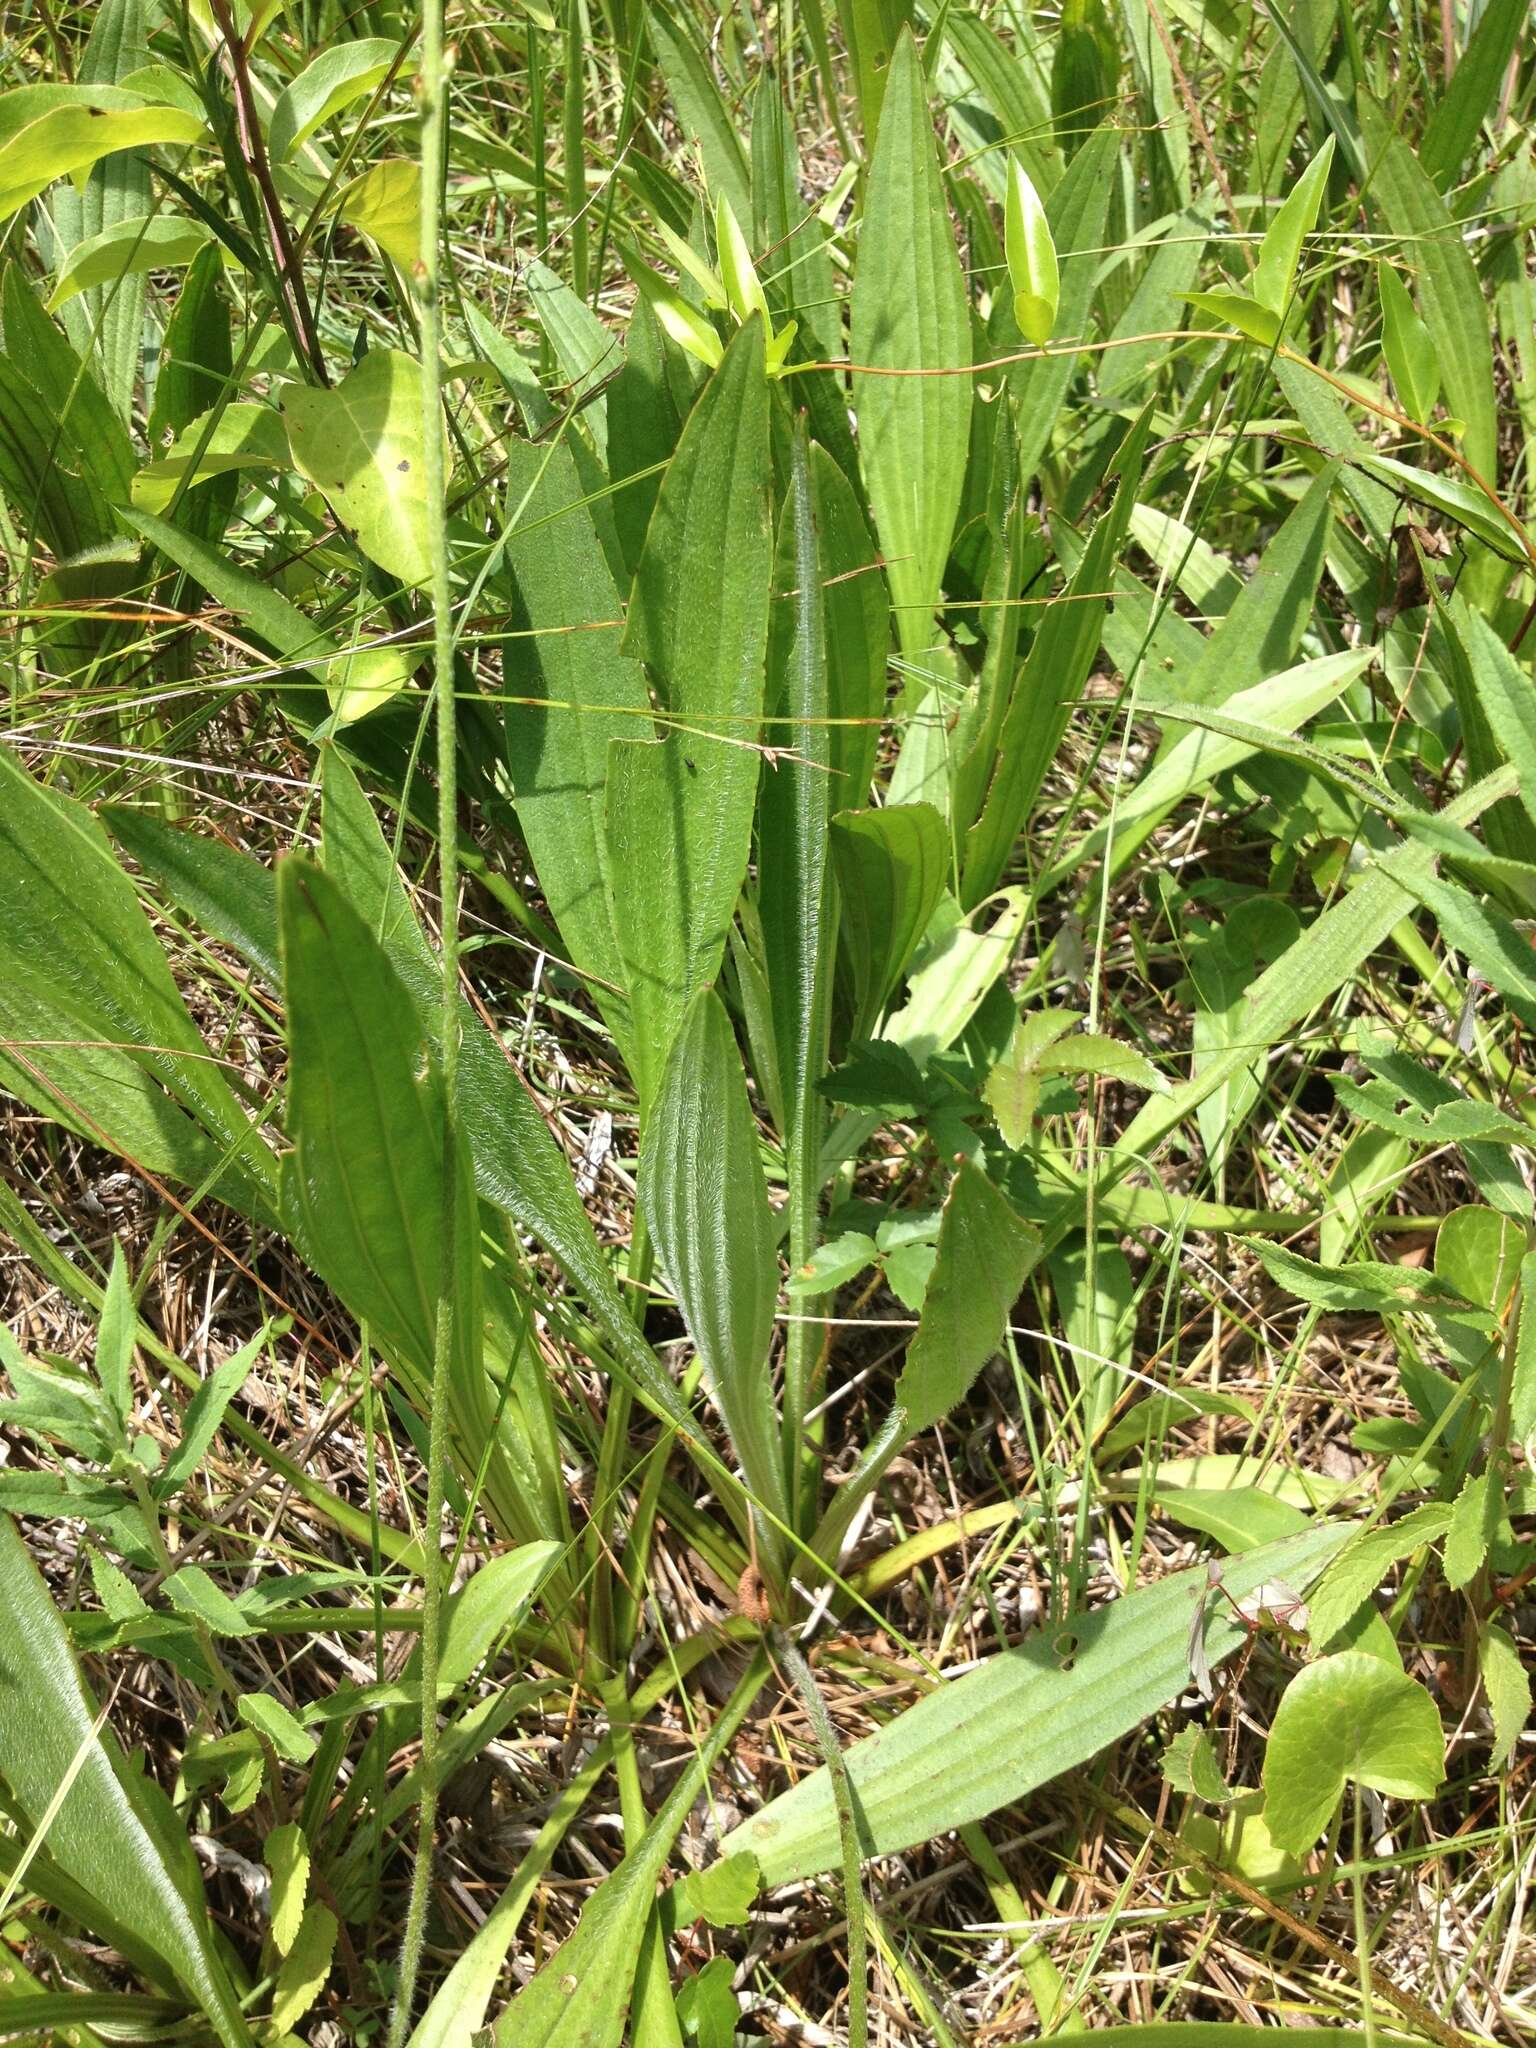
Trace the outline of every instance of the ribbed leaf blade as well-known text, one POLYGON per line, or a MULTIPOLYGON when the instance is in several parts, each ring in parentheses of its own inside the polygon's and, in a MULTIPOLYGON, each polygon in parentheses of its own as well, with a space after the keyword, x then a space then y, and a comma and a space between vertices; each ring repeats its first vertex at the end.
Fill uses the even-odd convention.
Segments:
POLYGON ((885 557, 899 644, 912 656, 928 647, 962 488, 971 404, 969 311, 936 154, 921 67, 910 31, 904 29, 890 70, 860 236, 852 306, 853 391, 865 481, 885 557))
MULTIPOLYGON (((1195 1607, 1208 1585, 1203 1567, 1173 1574, 1061 1629, 1045 1630, 930 1694, 845 1753, 866 1854, 892 1854, 994 1811, 1091 1758, 1177 1697, 1189 1684, 1188 1640, 1195 1607)), ((828 1774, 824 1766, 733 1831, 721 1845, 721 1856, 746 1851, 756 1856, 765 1889, 838 1867, 842 1852, 828 1774)), ((1281 1578, 1301 1589, 1346 1539, 1348 1528, 1322 1526, 1243 1554, 1226 1565, 1223 1581, 1239 1603, 1268 1579, 1281 1578)), ((1213 1666, 1243 1642, 1245 1630, 1226 1607, 1211 1606, 1205 1634, 1206 1655, 1213 1666)))
POLYGON ((169 1812, 134 1775, 82 1682, 62 1619, 9 1516, 0 1516, 0 1773, 30 1828, 45 1828, 48 1855, 164 1961, 203 2010, 225 2048, 248 2048, 252 2038, 213 1940, 212 1922, 196 1881, 189 1845, 169 1832, 169 1812))
POLYGON ((679 1031, 642 1145, 640 1189, 651 1232, 746 1478, 755 1495, 781 1519, 787 1508, 769 1361, 778 1283, 776 1239, 740 1057, 724 1006, 711 989, 694 998, 679 1031))
POLYGON ((676 727, 661 741, 610 745, 606 823, 609 870, 625 879, 615 896, 614 915, 634 1025, 632 1070, 644 1105, 652 1098, 683 1011, 696 991, 715 979, 747 867, 759 773, 756 745, 763 710, 768 612, 773 556, 768 405, 761 321, 742 327, 691 414, 657 500, 634 585, 624 648, 646 661, 676 727))
POLYGON ((275 1161, 187 1013, 158 942, 100 828, 84 807, 35 783, 8 751, 0 747, 0 891, 7 908, 0 930, 0 1063, 5 1085, 95 1143, 118 1147, 143 1166, 192 1185, 217 1181, 221 1195, 252 1213, 271 1218, 276 1182, 275 1161))

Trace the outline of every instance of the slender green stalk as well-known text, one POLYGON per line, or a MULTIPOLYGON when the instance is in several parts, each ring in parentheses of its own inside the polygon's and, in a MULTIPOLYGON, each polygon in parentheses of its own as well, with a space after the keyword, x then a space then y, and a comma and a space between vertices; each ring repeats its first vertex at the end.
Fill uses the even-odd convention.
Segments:
POLYGON ((861 1879, 857 1824, 849 1778, 840 1740, 809 1662, 787 1631, 776 1632, 775 1651, 806 1708, 812 1730, 827 1767, 836 1811, 841 1848, 847 1939, 849 1984, 847 2040, 850 2048, 865 2048, 868 2040, 868 1935, 861 1879))
MULTIPOLYGON (((682 2035, 671 1993, 666 1945, 659 1918, 653 1911, 645 1927, 635 1981, 635 2036, 656 2048, 682 2048, 682 2035)), ((604 1682, 599 1689, 609 1718, 626 1853, 634 1853, 639 1847, 650 1823, 641 1785, 633 1729, 633 1712, 623 1674, 604 1682)))
POLYGON ((567 212, 567 233, 573 287, 578 297, 586 298, 588 290, 588 233, 585 215, 585 111, 582 70, 583 42, 580 0, 568 0, 565 35, 562 132, 565 160, 565 201, 567 212))
POLYGON ((1364 1884, 1362 1811, 1364 1796, 1358 1784, 1353 1789, 1353 1849, 1352 1896, 1357 1965, 1359 1969, 1362 2022, 1367 2048, 1374 2048, 1376 2037, 1374 1998, 1370 1966, 1371 1949, 1369 1924, 1365 1901, 1364 1884))
POLYGON ((410 2025, 429 1897, 438 1792, 438 1678, 446 1588, 442 1551, 445 1481, 449 1459, 447 1417, 456 1328, 454 1273, 459 1180, 456 1106, 459 1020, 458 965, 457 733, 454 682, 455 648, 446 515, 447 457, 442 398, 439 266, 448 123, 448 81, 452 61, 444 40, 444 0, 425 0, 420 78, 422 189, 421 241, 416 280, 422 352, 423 447, 429 510, 428 526, 437 748, 441 975, 440 1054, 443 1107, 442 1241, 444 1258, 434 1332, 422 1612, 420 1773, 421 1791, 415 1860, 387 2048, 401 2048, 410 2025))

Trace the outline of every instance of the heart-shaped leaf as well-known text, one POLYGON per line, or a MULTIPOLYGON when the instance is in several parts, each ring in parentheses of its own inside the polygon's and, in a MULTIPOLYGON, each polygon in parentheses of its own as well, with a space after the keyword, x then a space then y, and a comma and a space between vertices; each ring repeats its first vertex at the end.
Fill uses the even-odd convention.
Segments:
POLYGON ((429 575, 428 518, 423 432, 423 402, 420 364, 400 351, 375 348, 333 389, 290 387, 281 405, 294 465, 325 495, 337 519, 371 560, 408 585, 422 584, 429 575))
POLYGON ((1430 1799, 1444 1779, 1444 1742, 1438 1709, 1427 1691, 1404 1673, 1363 1652, 1347 1651, 1305 1667, 1287 1687, 1272 1725, 1264 1763, 1265 1814, 1271 1838, 1282 1848, 1301 1855, 1326 1828, 1346 1782, 1399 1798, 1430 1799))
POLYGON ((397 266, 409 276, 419 259, 421 246, 421 171, 413 159, 387 159, 372 167, 347 187, 337 205, 338 217, 372 239, 397 266))

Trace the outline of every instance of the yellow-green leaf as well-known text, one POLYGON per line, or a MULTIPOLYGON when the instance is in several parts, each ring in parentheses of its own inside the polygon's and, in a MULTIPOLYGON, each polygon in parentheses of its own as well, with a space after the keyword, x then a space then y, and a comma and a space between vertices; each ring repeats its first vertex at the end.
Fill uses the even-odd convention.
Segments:
POLYGON ((1025 339, 1044 346, 1053 331, 1059 302, 1060 282, 1056 250, 1045 210, 1034 185, 1017 156, 1010 156, 1005 211, 1005 252, 1014 298, 1014 317, 1025 339))
POLYGON ((421 240, 421 181, 419 165, 412 159, 386 159, 349 184, 338 201, 337 216, 370 238, 400 269, 409 273, 419 259, 421 240))
POLYGON ((665 334, 688 354, 712 369, 718 366, 724 356, 724 346, 714 328, 702 314, 635 253, 621 244, 621 254, 627 270, 665 334))
POLYGON ((772 327, 768 305, 745 238, 727 197, 722 193, 717 201, 716 214, 717 261, 728 306, 738 320, 744 323, 754 311, 761 314, 766 332, 772 327))
POLYGON ((1444 1779, 1444 1742, 1438 1709, 1427 1691, 1405 1673, 1362 1651, 1347 1651, 1307 1666, 1292 1680, 1282 1698, 1271 1729, 1264 1764, 1265 1816, 1271 1838, 1279 1847, 1299 1855, 1311 1846, 1327 1826, 1347 1781, 1399 1798, 1430 1799, 1444 1779))
POLYGON ((429 574, 427 499, 424 456, 421 369, 415 359, 396 350, 372 349, 334 389, 289 386, 281 405, 294 465, 325 495, 339 523, 354 535, 364 554, 407 585, 423 583, 429 574))
POLYGON ((1245 292, 1227 288, 1191 293, 1178 293, 1175 297, 1239 331, 1243 336, 1265 347, 1273 347, 1279 338, 1281 323, 1279 316, 1245 292))
POLYGON ((306 1907, 300 1927, 279 1973, 271 2011, 270 2026, 274 2035, 288 2031, 313 2006, 328 1978, 338 1930, 334 1913, 316 1900, 306 1907))
POLYGON ((301 1927, 309 1878, 310 1854, 307 1839, 297 1823, 287 1822, 273 1829, 267 1836, 264 1848, 264 1859, 271 1879, 271 1922, 273 1941, 280 1954, 286 1956, 291 1952, 301 1927))
POLYGON ((99 286, 110 286, 127 277, 190 264, 209 239, 210 232, 201 222, 175 215, 162 214, 123 220, 78 244, 66 257, 48 302, 48 311, 54 312, 81 292, 99 286))
POLYGON ((57 179, 81 176, 102 158, 121 150, 196 141, 205 133, 201 119, 179 108, 153 104, 120 89, 47 84, 21 88, 0 97, 0 221, 4 221, 57 179))
POLYGON ((1263 238, 1253 280, 1253 297, 1279 320, 1283 320, 1292 291, 1304 239, 1314 228, 1334 154, 1334 137, 1330 134, 1282 205, 1263 238))

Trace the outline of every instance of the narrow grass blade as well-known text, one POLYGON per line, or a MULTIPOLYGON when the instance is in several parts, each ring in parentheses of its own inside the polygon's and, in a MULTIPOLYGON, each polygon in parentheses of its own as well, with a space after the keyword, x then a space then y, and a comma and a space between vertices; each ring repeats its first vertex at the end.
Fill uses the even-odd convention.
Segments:
MULTIPOLYGON (((1204 1098, 1262 1049, 1274 1044, 1357 972, 1413 904, 1412 881, 1433 872, 1437 851, 1423 839, 1410 837, 1372 867, 1341 900, 1333 904, 1284 955, 1255 980, 1235 1020, 1231 1047, 1168 1095, 1150 1098, 1122 1135, 1115 1148, 1111 1179, 1117 1179, 1150 1154, 1204 1098)), ((1465 826, 1516 786, 1513 770, 1480 782, 1454 799, 1439 815, 1450 824, 1465 826)))
POLYGON ((1373 167, 1371 187, 1393 234, 1403 238, 1407 256, 1417 274, 1419 307, 1439 357, 1446 407, 1466 425, 1461 448, 1472 467, 1491 483, 1496 473, 1496 410, 1490 332, 1476 271, 1459 227, 1406 141, 1392 127, 1386 115, 1367 99, 1362 105, 1362 124, 1373 167))

